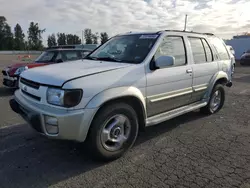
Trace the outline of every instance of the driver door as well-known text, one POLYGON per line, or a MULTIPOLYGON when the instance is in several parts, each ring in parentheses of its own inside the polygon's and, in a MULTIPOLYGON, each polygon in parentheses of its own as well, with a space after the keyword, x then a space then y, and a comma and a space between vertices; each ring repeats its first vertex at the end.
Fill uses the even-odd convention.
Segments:
POLYGON ((154 57, 156 59, 162 56, 172 56, 176 59, 174 65, 165 68, 153 70, 153 71, 149 70, 147 74, 147 113, 148 117, 152 116, 189 104, 191 100, 192 90, 192 67, 188 63, 186 54, 186 50, 184 40, 182 36, 166 36, 163 40, 158 49, 154 57))

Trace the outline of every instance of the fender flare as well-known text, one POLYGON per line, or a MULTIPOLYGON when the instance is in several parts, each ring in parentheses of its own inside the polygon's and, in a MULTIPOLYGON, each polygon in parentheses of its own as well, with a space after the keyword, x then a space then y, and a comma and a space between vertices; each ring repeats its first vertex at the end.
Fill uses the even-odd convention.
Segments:
POLYGON ((217 72, 215 75, 214 75, 210 81, 209 86, 206 93, 205 92, 204 99, 205 99, 209 100, 211 93, 217 81, 221 79, 225 79, 226 81, 225 85, 228 81, 229 83, 229 78, 226 72, 222 71, 217 72))
POLYGON ((143 108, 144 112, 145 115, 146 113, 146 101, 144 96, 141 91, 137 88, 133 86, 126 86, 128 87, 123 87, 111 88, 103 91, 94 96, 91 100, 87 103, 86 108, 98 108, 104 104, 105 103, 112 100, 118 99, 124 97, 133 97, 137 98, 140 102, 143 108))

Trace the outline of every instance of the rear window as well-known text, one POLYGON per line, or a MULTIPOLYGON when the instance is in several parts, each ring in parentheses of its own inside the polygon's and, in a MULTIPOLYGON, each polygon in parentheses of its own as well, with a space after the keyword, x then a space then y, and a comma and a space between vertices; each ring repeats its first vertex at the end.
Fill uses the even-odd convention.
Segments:
POLYGON ((68 51, 61 51, 62 57, 64 61, 68 61, 77 60, 82 58, 81 53, 80 51, 76 51, 72 50, 73 51, 69 50, 71 51, 66 50, 68 51))
POLYGON ((46 51, 41 54, 35 61, 35 62, 39 63, 40 61, 41 63, 52 62, 53 60, 53 58, 56 54, 56 52, 52 51, 46 51))
POLYGON ((217 38, 213 37, 215 38, 210 39, 211 43, 211 45, 212 43, 221 61, 222 60, 226 60, 230 59, 230 57, 226 48, 226 47, 221 39, 217 38))

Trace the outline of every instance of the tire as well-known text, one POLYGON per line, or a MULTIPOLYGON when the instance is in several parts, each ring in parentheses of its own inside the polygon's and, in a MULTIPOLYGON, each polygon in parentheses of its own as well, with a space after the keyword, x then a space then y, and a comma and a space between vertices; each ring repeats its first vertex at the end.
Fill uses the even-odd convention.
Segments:
POLYGON ((108 105, 104 106, 96 115, 93 120, 91 125, 90 130, 88 137, 88 141, 87 145, 91 151, 91 155, 97 160, 106 161, 114 160, 120 157, 127 151, 132 147, 137 137, 139 128, 138 119, 137 115, 134 109, 129 105, 125 103, 115 103, 108 105), (120 138, 127 138, 127 140, 121 139, 125 142, 122 144, 117 144, 120 142, 112 142, 107 139, 108 134, 110 138, 120 140, 120 138), (123 123, 124 129, 120 128, 120 124, 124 121, 126 123, 123 123), (121 137, 123 129, 124 137, 121 137), (121 135, 116 138, 115 136, 119 135, 120 132, 121 135), (106 133, 109 132, 109 134, 106 133))
POLYGON ((211 94, 210 97, 208 104, 204 107, 200 109, 201 113, 209 115, 216 113, 223 107, 225 99, 225 91, 223 85, 219 84, 216 84, 213 89, 211 94), (217 100, 218 104, 219 105, 213 106, 213 104, 216 104, 217 104, 217 103, 215 103, 215 99, 214 97, 217 93, 218 91, 220 94, 220 101, 218 103, 218 100, 217 100))

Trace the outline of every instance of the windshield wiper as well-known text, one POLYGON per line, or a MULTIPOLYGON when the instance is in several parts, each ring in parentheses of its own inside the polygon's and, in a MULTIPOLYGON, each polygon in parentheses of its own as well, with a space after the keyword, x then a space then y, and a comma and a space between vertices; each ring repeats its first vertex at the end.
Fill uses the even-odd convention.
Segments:
POLYGON ((98 57, 97 60, 110 61, 119 62, 123 61, 122 60, 110 57, 98 57))
POLYGON ((115 58, 109 57, 89 57, 91 56, 85 58, 83 59, 97 60, 108 61, 119 62, 123 61, 115 58))
POLYGON ((83 59, 96 60, 98 59, 96 57, 92 57, 88 56, 89 57, 84 57, 83 59))

